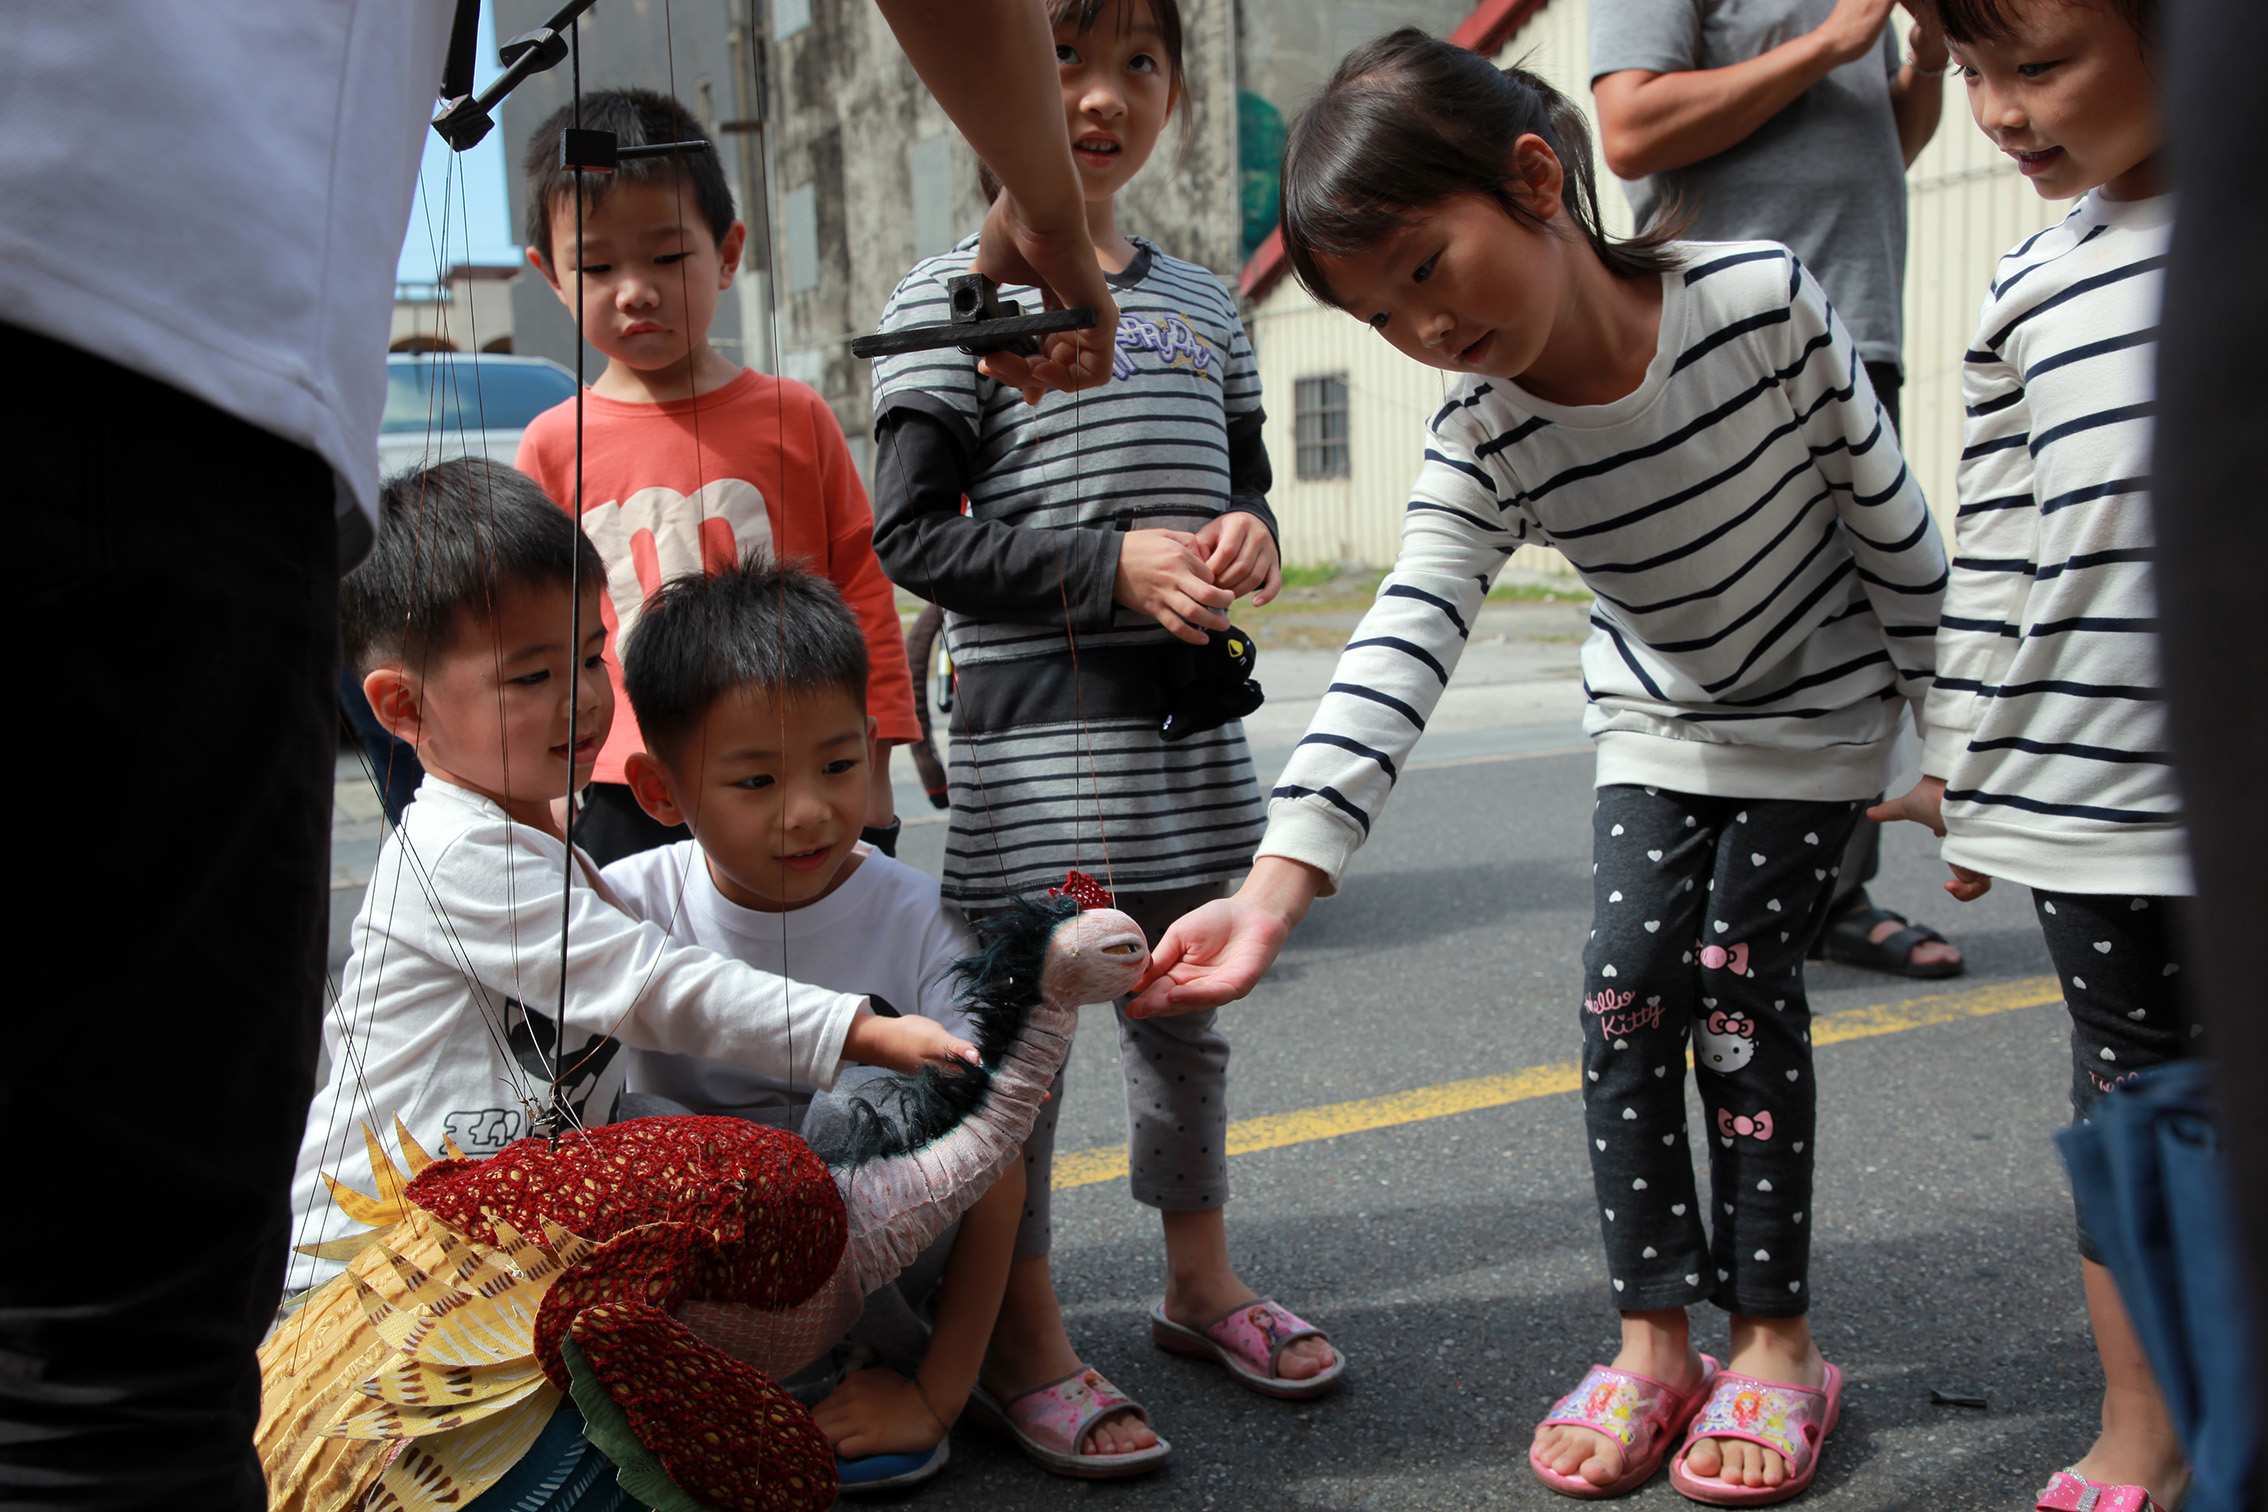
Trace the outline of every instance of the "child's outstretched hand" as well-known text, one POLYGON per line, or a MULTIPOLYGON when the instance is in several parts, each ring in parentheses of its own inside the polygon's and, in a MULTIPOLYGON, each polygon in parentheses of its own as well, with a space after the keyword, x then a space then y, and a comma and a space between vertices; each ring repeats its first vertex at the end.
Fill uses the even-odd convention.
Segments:
POLYGON ((1262 855, 1235 894, 1208 902, 1171 924, 1152 949, 1150 963, 1126 1011, 1128 1017, 1169 1016, 1223 1006, 1248 994, 1278 958, 1292 929, 1301 920, 1327 880, 1317 869, 1280 857, 1262 855))
POLYGON ((1240 509, 1218 515, 1195 533, 1195 548, 1206 554, 1206 562, 1214 583, 1238 597, 1251 594, 1254 607, 1266 604, 1280 593, 1282 585, 1277 544, 1260 517, 1240 509))
POLYGON ((933 1020, 915 1015, 887 1017, 863 1010, 854 1019, 844 1042, 842 1058, 906 1074, 917 1072, 926 1064, 948 1069, 958 1064, 981 1065, 977 1050, 933 1020))
MULTIPOLYGON (((1907 794, 1874 806, 1867 811, 1866 818, 1879 824, 1905 820, 1923 824, 1942 839, 1946 832, 1942 816, 1942 802, 1946 784, 1943 778, 1923 776, 1907 794)), ((1975 901, 1990 890, 1993 880, 1988 876, 1948 862, 1954 877, 1945 884, 1947 892, 1961 902, 1975 901)))
POLYGON ((1225 611, 1236 597, 1228 588, 1218 585, 1196 535, 1169 529, 1139 529, 1123 533, 1114 585, 1115 602, 1153 618, 1176 637, 1196 645, 1206 644, 1206 630, 1229 628, 1225 611))
POLYGON ((939 1419, 915 1382, 888 1369, 874 1368, 854 1372, 812 1410, 813 1421, 843 1459, 855 1459, 879 1454, 924 1452, 934 1447, 950 1426, 939 1419))

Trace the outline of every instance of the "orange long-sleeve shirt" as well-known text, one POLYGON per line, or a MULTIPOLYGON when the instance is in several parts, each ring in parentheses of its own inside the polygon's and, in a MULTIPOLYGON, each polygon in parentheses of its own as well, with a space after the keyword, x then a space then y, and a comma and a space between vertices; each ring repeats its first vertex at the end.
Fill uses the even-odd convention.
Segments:
MULTIPOLYGON (((607 664, 616 694, 616 717, 593 774, 598 781, 625 782, 624 762, 644 744, 622 686, 618 649, 648 595, 664 581, 692 570, 718 570, 760 545, 781 561, 796 560, 832 579, 862 624, 871 655, 867 705, 885 741, 918 740, 911 681, 894 595, 872 549, 873 512, 835 416, 817 394, 802 384, 749 370, 723 387, 694 400, 636 404, 584 394, 583 525, 607 565, 607 664)), ((535 418, 524 433, 515 465, 572 512, 576 481, 575 405, 571 399, 535 418)))

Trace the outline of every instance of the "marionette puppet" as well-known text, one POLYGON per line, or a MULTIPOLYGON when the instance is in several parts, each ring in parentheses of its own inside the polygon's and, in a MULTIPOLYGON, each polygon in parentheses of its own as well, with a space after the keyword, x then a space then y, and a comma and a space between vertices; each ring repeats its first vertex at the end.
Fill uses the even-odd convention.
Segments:
POLYGON ((819 1144, 770 1127, 717 1116, 648 1118, 518 1142, 486 1160, 429 1157, 396 1125, 410 1174, 396 1168, 367 1129, 376 1197, 330 1183, 343 1208, 376 1231, 321 1247, 348 1268, 311 1294, 260 1350, 264 1400, 256 1444, 279 1512, 425 1512, 481 1506, 790 1512, 828 1507, 838 1492, 834 1450, 779 1382, 826 1354, 856 1321, 866 1300, 941 1235, 1017 1157, 1070 1044, 1077 1008, 1130 991, 1148 961, 1142 934, 1093 880, 1073 874, 1068 887, 979 924, 980 952, 956 965, 982 1066, 873 1081, 810 1123, 819 1144))

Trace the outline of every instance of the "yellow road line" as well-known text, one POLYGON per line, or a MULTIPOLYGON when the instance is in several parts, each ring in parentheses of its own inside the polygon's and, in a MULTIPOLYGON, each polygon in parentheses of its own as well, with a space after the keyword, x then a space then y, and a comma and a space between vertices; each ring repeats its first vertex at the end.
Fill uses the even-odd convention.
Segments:
MULTIPOLYGON (((1578 1090, 1579 1063, 1570 1061, 1406 1090, 1390 1094, 1232 1122, 1228 1130, 1228 1153, 1233 1155, 1273 1149, 1468 1112, 1578 1090)), ((1820 1016, 1812 1022, 1814 1047, 1901 1032, 2048 1004, 2062 999, 2057 978, 2046 976, 1999 983, 1962 992, 1931 995, 1820 1016)), ((1129 1163, 1123 1145, 1058 1154, 1054 1166, 1053 1189, 1064 1190, 1126 1177, 1129 1163)))

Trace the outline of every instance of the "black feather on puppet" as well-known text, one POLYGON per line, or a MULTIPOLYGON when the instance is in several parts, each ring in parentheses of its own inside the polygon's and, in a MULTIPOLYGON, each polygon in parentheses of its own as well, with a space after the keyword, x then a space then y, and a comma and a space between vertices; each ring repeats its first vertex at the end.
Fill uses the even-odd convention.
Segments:
POLYGON ((1040 1000, 1040 985, 1049 945, 1057 926, 1081 910, 1073 897, 1016 898, 1005 910, 973 921, 979 951, 953 965, 982 1067, 926 1068, 916 1074, 878 1078, 863 1085, 859 1093, 834 1099, 841 1116, 806 1131, 813 1150, 830 1168, 851 1168, 917 1150, 949 1133, 982 1106, 993 1074, 1040 1000))

